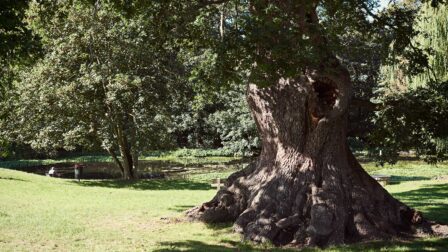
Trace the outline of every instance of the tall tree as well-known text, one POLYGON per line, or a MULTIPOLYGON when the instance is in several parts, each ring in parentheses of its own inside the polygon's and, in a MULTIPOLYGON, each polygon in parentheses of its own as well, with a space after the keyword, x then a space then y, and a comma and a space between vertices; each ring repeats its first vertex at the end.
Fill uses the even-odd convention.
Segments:
POLYGON ((223 147, 224 148, 237 155, 244 156, 252 156, 259 153, 260 145, 256 127, 246 102, 244 98, 246 85, 245 84, 232 86, 230 90, 223 91, 219 93, 218 100, 222 101, 223 106, 208 117, 209 124, 213 126, 219 134, 223 147))
POLYGON ((441 5, 433 8, 429 2, 422 5, 418 12, 415 26, 415 30, 419 33, 412 40, 412 45, 423 51, 427 60, 428 67, 416 74, 409 74, 410 65, 407 59, 402 57, 398 57, 399 63, 391 65, 386 65, 382 66, 383 84, 384 88, 390 89, 387 93, 401 92, 419 87, 423 87, 430 82, 434 81, 439 82, 443 82, 448 80, 448 61, 447 57, 448 53, 448 5, 441 5))
POLYGON ((136 15, 130 19, 105 2, 96 2, 93 6, 82 1, 56 2, 49 1, 41 3, 33 2, 28 13, 30 24, 34 31, 40 35, 44 44, 45 56, 30 69, 23 72, 20 82, 16 82, 15 95, 9 101, 10 110, 14 111, 8 119, 7 133, 15 139, 29 144, 34 148, 48 151, 59 148, 72 149, 78 146, 85 146, 99 145, 109 152, 121 170, 125 179, 130 179, 134 177, 138 164, 138 156, 144 148, 156 148, 166 142, 168 134, 163 133, 170 121, 167 110, 170 99, 176 92, 182 68, 177 62, 173 51, 163 46, 153 32, 151 16, 136 15))
MULTIPOLYGON (((37 36, 33 35, 31 31, 27 26, 25 19, 25 13, 28 7, 29 0, 1 0, 2 9, 0 11, 0 104, 6 100, 13 81, 22 67, 32 64, 33 60, 39 55, 40 49, 40 44, 37 36)), ((12 143, 0 137, 0 158, 6 157, 10 155, 12 143)), ((9 112, 0 107, 0 132, 1 130, 1 122, 9 112)))
POLYGON ((445 118, 448 114, 446 103, 448 96, 447 90, 448 78, 448 5, 440 5, 435 8, 429 2, 423 4, 418 12, 415 27, 418 34, 412 40, 407 49, 418 48, 427 57, 423 58, 428 66, 412 74, 413 66, 407 58, 400 56, 395 64, 385 64, 382 68, 382 83, 378 91, 380 104, 375 119, 375 129, 371 135, 371 139, 377 154, 381 151, 379 158, 383 161, 393 162, 397 160, 399 151, 412 150, 431 163, 447 159, 448 143, 447 123, 439 118, 445 118))
POLYGON ((25 0, 19 1, 5 0, 1 2, 2 4, 2 9, 0 12, 0 99, 4 98, 6 91, 12 82, 14 76, 15 68, 30 60, 31 56, 39 52, 39 41, 28 28, 25 21, 25 13, 27 9, 29 1, 25 0))
POLYGON ((192 73, 199 78, 210 79, 203 84, 210 85, 212 79, 225 78, 230 83, 236 79, 248 79, 247 100, 261 138, 262 151, 258 160, 243 170, 230 176, 225 188, 221 189, 212 200, 190 210, 188 216, 207 222, 235 221, 235 230, 244 234, 245 238, 259 242, 270 241, 278 245, 288 244, 325 246, 332 244, 413 234, 418 230, 428 234, 433 232, 428 222, 416 211, 394 198, 364 171, 349 149, 347 143, 347 125, 348 109, 353 88, 349 73, 339 56, 342 41, 338 35, 342 26, 362 33, 394 38, 394 52, 407 56, 411 62, 421 63, 421 51, 412 51, 405 50, 414 34, 413 23, 416 10, 403 5, 397 5, 385 12, 378 14, 375 1, 200 1, 196 9, 200 9, 195 19, 187 28, 192 33, 190 41, 194 41, 203 63, 198 63, 198 69, 192 73))

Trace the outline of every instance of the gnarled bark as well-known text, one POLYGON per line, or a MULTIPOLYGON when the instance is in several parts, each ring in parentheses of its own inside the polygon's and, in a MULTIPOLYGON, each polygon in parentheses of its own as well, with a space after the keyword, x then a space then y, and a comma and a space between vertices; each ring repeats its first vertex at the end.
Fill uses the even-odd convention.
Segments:
POLYGON ((351 88, 348 74, 344 68, 335 67, 332 71, 308 73, 296 79, 281 79, 278 83, 267 88, 260 88, 252 84, 248 86, 247 98, 262 140, 262 152, 258 160, 243 170, 230 175, 225 188, 221 189, 212 200, 187 212, 189 217, 207 222, 223 222, 234 221, 235 230, 243 234, 246 239, 261 242, 269 240, 277 245, 293 244, 302 245, 324 246, 370 239, 380 239, 414 234, 418 232, 431 233, 430 225, 423 219, 420 213, 408 207, 391 196, 386 190, 364 171, 352 154, 346 143, 347 117, 347 110, 351 88))

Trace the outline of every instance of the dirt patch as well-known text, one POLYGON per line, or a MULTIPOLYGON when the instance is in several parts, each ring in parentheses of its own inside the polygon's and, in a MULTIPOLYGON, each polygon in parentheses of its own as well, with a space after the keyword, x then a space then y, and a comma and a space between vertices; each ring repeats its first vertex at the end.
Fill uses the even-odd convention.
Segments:
POLYGON ((448 175, 442 175, 435 177, 434 180, 443 181, 448 181, 448 175))
POLYGON ((170 217, 161 217, 160 220, 162 223, 167 224, 175 224, 184 222, 188 221, 184 218, 170 217))
POLYGON ((433 223, 432 228, 436 236, 442 237, 444 238, 448 238, 448 225, 436 224, 434 224, 433 223))

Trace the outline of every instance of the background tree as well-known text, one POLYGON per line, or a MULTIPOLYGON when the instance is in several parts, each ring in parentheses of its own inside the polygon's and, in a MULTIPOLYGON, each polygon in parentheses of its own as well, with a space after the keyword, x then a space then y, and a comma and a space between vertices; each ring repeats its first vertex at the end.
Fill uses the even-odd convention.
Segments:
POLYGON ((208 121, 216 130, 219 134, 221 142, 224 148, 237 155, 244 156, 253 156, 259 153, 260 143, 256 127, 245 98, 245 91, 246 85, 242 84, 233 86, 229 89, 218 93, 218 101, 221 101, 223 105, 222 108, 213 113, 208 117, 208 121))
POLYGON ((175 116, 176 125, 174 131, 175 138, 177 139, 177 146, 182 147, 205 148, 221 148, 226 153, 241 156, 254 156, 259 150, 259 142, 255 124, 247 105, 245 98, 245 85, 236 85, 225 89, 221 92, 205 93, 199 90, 192 91, 188 100, 184 102, 177 114, 175 116))
POLYGON ((382 68, 382 82, 377 93, 379 102, 375 120, 375 130, 371 136, 372 144, 375 148, 373 152, 382 162, 396 162, 399 151, 415 151, 417 155, 432 163, 446 159, 448 140, 447 124, 443 119, 448 115, 446 104, 448 97, 446 89, 448 78, 448 5, 440 5, 435 8, 429 2, 423 4, 418 12, 415 27, 417 33, 406 50, 416 48, 421 51, 424 56, 421 60, 428 66, 416 72, 411 62, 403 56, 397 58, 398 63, 392 64, 385 64, 382 68))
POLYGON ((34 1, 29 10, 30 25, 42 38, 46 56, 22 75, 21 81, 16 83, 15 96, 9 100, 10 108, 14 112, 8 120, 9 135, 15 139, 29 144, 36 149, 51 150, 62 148, 69 150, 79 146, 92 146, 99 145, 110 153, 126 179, 134 178, 138 163, 138 154, 144 149, 160 147, 170 141, 165 129, 170 122, 167 108, 171 98, 176 92, 182 70, 181 65, 177 63, 174 52, 169 48, 165 48, 153 32, 152 25, 153 21, 150 16, 138 15, 128 18, 118 12, 107 3, 85 4, 81 1, 66 2, 53 2, 41 4, 34 1))
MULTIPOLYGON (((1 1, 2 9, 0 12, 0 104, 6 99, 8 92, 12 85, 13 80, 16 79, 18 73, 22 67, 32 64, 33 60, 39 55, 40 49, 40 44, 38 38, 33 35, 26 25, 25 20, 25 13, 27 9, 29 1, 25 0, 20 1, 8 0, 1 1)), ((8 141, 0 137, 0 158, 10 156, 15 144, 8 141)), ((9 111, 0 108, 0 125, 5 116, 9 111)))

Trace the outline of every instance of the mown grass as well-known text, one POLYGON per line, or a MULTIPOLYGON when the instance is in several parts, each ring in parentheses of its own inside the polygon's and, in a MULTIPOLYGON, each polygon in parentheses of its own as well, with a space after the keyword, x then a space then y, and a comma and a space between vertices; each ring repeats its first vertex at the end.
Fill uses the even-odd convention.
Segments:
MULTIPOLYGON (((184 221, 182 212, 211 198, 216 190, 209 187, 209 178, 226 177, 232 171, 222 171, 209 174, 191 174, 188 180, 150 180, 130 182, 118 180, 92 180, 79 182, 45 177, 13 170, 0 169, 0 251, 201 251, 290 251, 295 250, 273 248, 269 245, 257 246, 241 241, 239 236, 232 232, 230 224, 224 225, 207 225, 200 223, 184 221)), ((441 222, 448 223, 448 170, 445 166, 433 167, 409 161, 394 167, 373 167, 368 171, 396 176, 396 183, 385 187, 401 200, 423 212, 428 218, 441 222), (439 176, 438 181, 432 178, 439 176)), ((362 244, 341 246, 329 248, 324 251, 447 251, 448 239, 430 238, 411 241, 371 242, 362 244)), ((317 249, 308 249, 304 251, 317 251, 317 249)))

